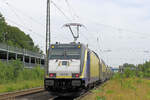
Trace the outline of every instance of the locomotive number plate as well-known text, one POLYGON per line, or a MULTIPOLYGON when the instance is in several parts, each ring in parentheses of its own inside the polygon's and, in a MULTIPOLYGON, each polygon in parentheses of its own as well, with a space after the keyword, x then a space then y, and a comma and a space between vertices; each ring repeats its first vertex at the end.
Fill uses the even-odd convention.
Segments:
POLYGON ((68 76, 70 74, 66 73, 60 73, 61 76, 68 76))

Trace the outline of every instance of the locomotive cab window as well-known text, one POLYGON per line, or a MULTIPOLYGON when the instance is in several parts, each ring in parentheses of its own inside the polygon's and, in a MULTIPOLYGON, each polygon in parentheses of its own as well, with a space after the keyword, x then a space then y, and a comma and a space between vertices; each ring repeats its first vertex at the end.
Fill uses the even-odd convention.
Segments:
POLYGON ((52 48, 49 53, 51 53, 49 55, 49 59, 80 59, 81 49, 79 48, 68 48, 63 47, 59 48, 52 48))
POLYGON ((63 65, 67 65, 68 62, 67 61, 63 61, 62 64, 63 65))

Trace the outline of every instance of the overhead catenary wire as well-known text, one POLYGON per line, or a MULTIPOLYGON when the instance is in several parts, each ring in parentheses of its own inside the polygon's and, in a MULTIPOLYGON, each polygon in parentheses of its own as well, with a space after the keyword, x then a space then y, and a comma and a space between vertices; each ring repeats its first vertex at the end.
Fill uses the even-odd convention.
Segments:
POLYGON ((51 0, 51 2, 62 14, 68 21, 72 21, 60 8, 60 6, 59 8, 55 2, 51 0))
MULTIPOLYGON (((100 54, 101 57, 102 55, 102 59, 106 58, 106 57, 104 53, 103 43, 102 36, 100 35, 98 35, 97 39, 97 43, 100 54)), ((101 32, 101 34, 102 34, 102 33, 101 32)))
MULTIPOLYGON (((68 18, 66 19, 69 19, 66 15, 60 8, 60 7, 57 6, 55 2, 54 4, 53 0, 52 2, 57 9, 66 17, 68 18)), ((68 1, 69 0, 65 0, 66 3, 68 7, 72 13, 74 12, 73 8, 71 7, 68 1), (72 10, 73 11, 71 11, 71 10, 72 10)), ((87 40, 88 40, 87 33, 86 35, 83 31, 83 35, 82 33, 84 39, 87 40)), ((74 14, 73 18, 74 16, 79 19, 79 16, 78 15, 74 13, 74 14)), ((80 20, 81 20, 81 19, 80 18, 80 20)))
POLYGON ((70 12, 74 20, 79 18, 79 17, 75 12, 73 8, 71 6, 68 0, 65 0, 66 4, 67 5, 70 12))
MULTIPOLYGON (((73 6, 72 8, 68 0, 65 0, 66 4, 67 5, 69 10, 70 10, 72 17, 74 17, 74 20, 77 19, 79 20, 80 18, 79 17, 75 12, 73 8, 73 6)), ((82 34, 84 39, 87 40, 88 40, 87 34, 86 34, 83 32, 82 34)), ((88 29, 86 28, 85 26, 86 30, 88 29)))
POLYGON ((145 33, 133 31, 128 29, 117 27, 115 27, 115 26, 102 23, 95 21, 91 20, 93 19, 91 18, 87 21, 90 21, 94 23, 99 26, 99 25, 103 26, 107 28, 111 28, 116 30, 120 32, 120 31, 123 32, 128 32, 138 35, 144 36, 148 36, 149 38, 150 34, 149 33, 145 33))
POLYGON ((12 9, 15 9, 12 11, 17 11, 18 12, 33 22, 38 24, 42 26, 45 25, 34 18, 25 13, 19 9, 18 9, 11 4, 7 2, 5 2, 6 5, 12 9))
MULTIPOLYGON (((20 24, 17 23, 10 19, 11 18, 6 17, 6 19, 14 24, 23 28, 34 35, 35 36, 36 34, 36 37, 45 38, 44 36, 40 34, 35 32, 30 28, 24 25, 20 24)), ((13 10, 12 10, 16 15, 16 17, 20 18, 19 17, 13 10)), ((5 11, 4 12, 4 8, 1 7, 1 9, 4 13, 5 11)))
MULTIPOLYGON (((32 17, 25 13, 19 9, 18 9, 11 4, 7 2, 9 1, 7 0, 8 1, 2 0, 1 2, 9 7, 10 9, 16 16, 17 17, 20 19, 22 19, 21 16, 20 18, 18 13, 20 13, 20 14, 24 16, 22 17, 25 17, 29 19, 31 21, 38 24, 38 25, 45 26, 37 20, 34 20, 36 19, 32 17)), ((26 20, 21 20, 24 21, 26 20)))
MULTIPOLYGON (((51 0, 51 3, 61 12, 64 17, 66 17, 67 20, 71 22, 73 21, 63 12, 59 6, 57 6, 57 4, 53 1, 51 0)), ((87 36, 83 34, 82 34, 86 41, 87 40, 88 40, 87 36)), ((76 14, 76 16, 77 16, 77 15, 76 14)))
POLYGON ((33 33, 31 34, 37 37, 44 38, 43 36, 38 33, 34 32, 33 30, 26 27, 22 25, 15 22, 8 18, 6 18, 6 19, 16 25, 21 27, 25 29, 31 33, 33 33))
POLYGON ((22 19, 12 7, 10 7, 8 3, 6 3, 7 5, 17 18, 19 21, 20 19, 20 21, 22 24, 23 25, 26 27, 26 25, 25 20, 22 20, 22 19))

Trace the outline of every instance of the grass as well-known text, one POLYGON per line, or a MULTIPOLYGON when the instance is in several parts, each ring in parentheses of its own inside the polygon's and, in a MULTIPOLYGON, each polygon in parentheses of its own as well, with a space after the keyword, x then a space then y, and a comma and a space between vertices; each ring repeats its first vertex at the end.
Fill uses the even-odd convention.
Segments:
POLYGON ((135 78, 128 78, 118 79, 114 79, 110 80, 101 86, 97 89, 96 90, 92 90, 93 93, 92 94, 87 96, 82 99, 83 100, 150 100, 150 80, 147 79, 134 77, 135 78))
POLYGON ((27 80, 29 81, 22 81, 14 83, 2 84, 0 84, 0 93, 11 92, 17 91, 25 89, 36 88, 34 87, 39 87, 43 86, 43 80, 29 80, 31 81, 27 80))
POLYGON ((18 60, 14 61, 13 61, 9 63, 4 63, 0 61, 0 72, 1 70, 0 75, 0 93, 10 92, 26 89, 37 87, 43 86, 43 84, 44 70, 42 69, 38 66, 31 69, 25 69, 22 65, 22 63, 18 60))

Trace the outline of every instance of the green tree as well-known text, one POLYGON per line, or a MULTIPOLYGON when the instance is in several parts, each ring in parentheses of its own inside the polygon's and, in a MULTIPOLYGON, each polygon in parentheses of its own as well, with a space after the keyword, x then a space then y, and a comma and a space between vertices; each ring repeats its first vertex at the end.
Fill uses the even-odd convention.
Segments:
POLYGON ((27 35, 22 31, 18 28, 7 24, 5 21, 5 19, 2 15, 1 13, 0 15, 0 41, 1 43, 5 43, 11 46, 16 46, 16 47, 25 49, 30 50, 36 52, 42 53, 42 52, 39 47, 38 45, 35 45, 31 37, 29 36, 31 35, 27 35))

